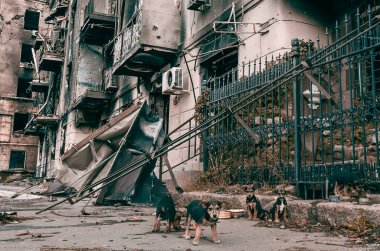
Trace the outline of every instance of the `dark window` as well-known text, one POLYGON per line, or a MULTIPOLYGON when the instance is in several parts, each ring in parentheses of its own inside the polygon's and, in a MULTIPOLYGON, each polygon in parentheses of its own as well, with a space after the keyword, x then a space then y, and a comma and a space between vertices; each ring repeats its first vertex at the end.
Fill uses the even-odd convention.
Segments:
POLYGON ((24 29, 27 30, 38 30, 39 25, 39 21, 40 13, 35 11, 30 10, 26 10, 24 20, 24 29))
POLYGON ((29 90, 30 83, 29 85, 29 80, 19 78, 18 80, 17 93, 17 97, 30 98, 32 97, 32 93, 30 89, 29 90))
POLYGON ((238 50, 235 48, 232 49, 227 49, 222 52, 218 53, 214 56, 201 63, 202 67, 207 70, 206 71, 207 75, 206 73, 205 79, 210 79, 217 78, 224 75, 227 74, 226 78, 225 81, 233 81, 237 80, 231 78, 235 78, 238 76, 236 72, 236 76, 232 76, 231 72, 234 68, 235 70, 238 65, 238 50))
POLYGON ((24 169, 25 167, 26 154, 25 151, 13 150, 11 152, 10 160, 9 169, 24 169))
POLYGON ((14 115, 13 132, 20 131, 24 129, 28 122, 29 118, 29 114, 19 113, 15 113, 14 115))
POLYGON ((21 57, 20 61, 23 62, 33 62, 32 45, 24 44, 22 44, 21 53, 21 57))

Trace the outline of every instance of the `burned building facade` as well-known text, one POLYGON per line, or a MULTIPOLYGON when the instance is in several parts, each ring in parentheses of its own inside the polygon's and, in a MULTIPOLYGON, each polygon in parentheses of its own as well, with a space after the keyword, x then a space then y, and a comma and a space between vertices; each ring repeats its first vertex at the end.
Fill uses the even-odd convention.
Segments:
MULTIPOLYGON (((44 95, 44 101, 28 124, 27 129, 42 132, 37 165, 43 167, 38 175, 56 176, 64 160, 103 126, 108 124, 112 127, 112 121, 134 104, 146 101, 149 107, 164 120, 163 127, 171 139, 176 139, 192 130, 203 121, 219 116, 227 106, 231 108, 243 100, 242 94, 254 92, 258 87, 289 76, 287 72, 306 55, 312 57, 313 53, 334 54, 328 48, 356 30, 360 34, 362 25, 377 25, 368 21, 377 15, 378 1, 335 1, 328 12, 324 6, 329 1, 271 0, 212 1, 208 0, 139 0, 129 1, 107 0, 51 0, 44 19, 49 25, 49 37, 42 35, 41 43, 34 46, 37 65, 37 76, 31 85, 33 95, 44 95), (206 100, 197 111, 197 98, 206 92, 210 94, 206 100)), ((340 162, 348 157, 335 146, 345 149, 344 139, 355 129, 344 126, 340 128, 325 124, 324 112, 332 113, 350 108, 349 100, 357 100, 349 92, 354 89, 348 83, 364 82, 364 75, 368 74, 377 67, 357 66, 337 68, 306 76, 308 82, 296 93, 290 93, 294 85, 279 86, 278 91, 268 96, 269 91, 262 95, 261 101, 255 100, 247 104, 260 104, 243 111, 239 109, 234 120, 222 119, 222 124, 207 128, 200 137, 191 137, 179 144, 157 163, 156 174, 164 180, 170 180, 173 174, 181 184, 187 183, 205 169, 225 166, 231 161, 230 169, 253 172, 251 167, 285 167, 304 166, 340 162), (296 133, 288 131, 299 123, 318 116, 320 127, 296 133), (253 138, 261 144, 249 141, 242 130, 247 128, 250 135, 261 134, 253 138), (335 94, 339 109, 328 104, 335 94), (336 138, 322 137, 321 133, 335 136, 335 130, 339 131, 336 138), (330 78, 324 82, 336 83, 330 90, 322 80, 330 78), (175 168, 172 172, 167 169, 168 164, 175 168), (283 133, 274 133, 283 127, 283 133), (338 69, 339 75, 331 71, 338 69)), ((377 72, 372 77, 375 87, 359 90, 370 93, 377 91, 377 72)), ((354 154, 369 147, 361 144, 350 150, 354 154)), ((375 124, 371 129, 376 140, 378 130, 375 124)), ((377 40, 371 40, 373 48, 377 48, 377 40)), ((351 156, 350 162, 359 160, 358 156, 351 156)), ((379 146, 375 139, 374 147, 379 146)))
POLYGON ((24 131, 24 129, 38 108, 43 102, 45 95, 42 93, 36 93, 31 89, 30 84, 36 77, 33 49, 35 45, 40 39, 38 35, 38 31, 43 32, 47 31, 49 25, 44 23, 43 19, 46 15, 48 7, 45 1, 26 1, 22 0, 12 1, 5 0, 0 2, 0 77, 1 81, 0 102, 0 171, 12 173, 15 172, 24 172, 33 173, 38 171, 37 159, 40 153, 39 148, 42 138, 43 132, 39 132, 24 131))

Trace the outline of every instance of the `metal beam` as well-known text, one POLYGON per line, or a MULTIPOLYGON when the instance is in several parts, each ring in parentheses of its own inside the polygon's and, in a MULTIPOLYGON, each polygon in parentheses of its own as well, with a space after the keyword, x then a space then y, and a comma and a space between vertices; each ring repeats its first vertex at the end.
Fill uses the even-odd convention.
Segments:
MULTIPOLYGON (((308 71, 304 71, 303 74, 319 89, 324 97, 325 97, 329 100, 333 99, 332 98, 332 97, 325 89, 308 71)), ((309 69, 310 68, 309 64, 308 64, 304 61, 302 61, 301 64, 307 68, 309 69)))
POLYGON ((260 136, 257 135, 249 126, 235 111, 235 113, 230 109, 232 108, 227 108, 227 110, 243 127, 254 139, 257 142, 255 143, 259 143, 261 140, 260 136))

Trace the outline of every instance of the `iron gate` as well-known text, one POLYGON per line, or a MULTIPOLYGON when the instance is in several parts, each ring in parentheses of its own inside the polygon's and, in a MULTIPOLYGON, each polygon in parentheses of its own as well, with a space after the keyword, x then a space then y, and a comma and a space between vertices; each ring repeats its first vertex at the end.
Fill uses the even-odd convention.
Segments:
POLYGON ((230 183, 248 183, 259 181, 273 184, 287 181, 298 184, 315 184, 324 183, 337 169, 356 173, 364 182, 380 182, 379 147, 380 71, 380 36, 379 19, 372 17, 370 7, 364 19, 357 11, 354 19, 349 22, 347 18, 341 27, 337 22, 332 34, 326 29, 326 46, 322 48, 319 38, 315 42, 292 39, 292 52, 270 58, 260 58, 240 66, 210 81, 204 81, 201 101, 203 106, 203 120, 216 120, 203 134, 205 169, 213 168, 226 177, 230 183), (220 120, 221 114, 237 104, 237 108, 227 116, 220 120))

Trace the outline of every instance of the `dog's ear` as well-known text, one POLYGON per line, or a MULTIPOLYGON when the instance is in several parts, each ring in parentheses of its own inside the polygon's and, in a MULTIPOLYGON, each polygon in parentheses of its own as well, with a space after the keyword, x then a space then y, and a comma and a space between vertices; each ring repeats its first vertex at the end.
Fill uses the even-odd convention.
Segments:
POLYGON ((200 206, 204 208, 208 208, 208 201, 203 201, 205 200, 201 201, 200 206))
POLYGON ((223 202, 218 201, 217 204, 219 207, 220 208, 222 208, 223 202))

